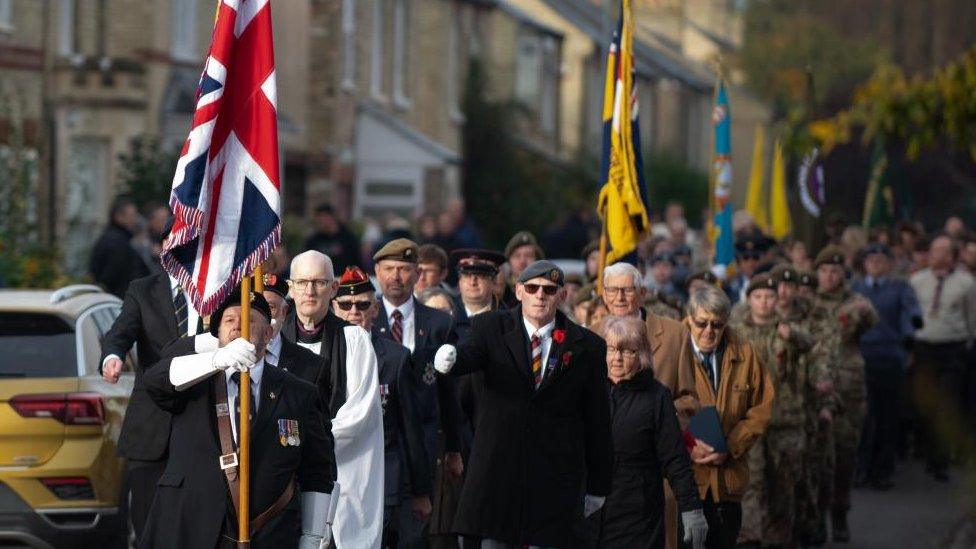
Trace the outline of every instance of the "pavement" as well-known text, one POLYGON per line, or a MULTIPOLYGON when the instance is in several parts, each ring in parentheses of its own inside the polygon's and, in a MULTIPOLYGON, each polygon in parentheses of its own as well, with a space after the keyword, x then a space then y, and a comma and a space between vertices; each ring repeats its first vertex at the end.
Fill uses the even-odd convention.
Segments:
POLYGON ((949 482, 938 482, 925 473, 923 463, 917 461, 899 462, 894 487, 890 491, 882 492, 864 488, 855 490, 852 496, 852 508, 849 518, 851 541, 846 544, 827 544, 830 549, 876 549, 880 548, 921 549, 948 547, 946 540, 958 529, 968 506, 973 504, 976 500, 972 493, 967 493, 967 484, 961 469, 951 470, 949 482))

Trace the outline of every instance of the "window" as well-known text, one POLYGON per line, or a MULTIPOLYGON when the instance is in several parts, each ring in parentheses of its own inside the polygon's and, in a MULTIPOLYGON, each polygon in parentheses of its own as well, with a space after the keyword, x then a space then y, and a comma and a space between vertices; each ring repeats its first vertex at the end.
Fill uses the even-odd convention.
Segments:
POLYGON ((407 38, 409 31, 409 8, 406 0, 394 0, 393 69, 393 88, 394 102, 400 107, 406 108, 410 106, 410 101, 407 91, 407 76, 409 57, 409 44, 407 38))
POLYGON ((372 33, 372 46, 370 68, 370 88, 372 96, 379 100, 385 100, 383 93, 384 55, 383 56, 384 34, 384 8, 385 0, 374 0, 373 26, 372 33))
POLYGON ((13 27, 12 0, 0 0, 0 30, 11 30, 13 27))
POLYGON ((558 37, 529 28, 523 28, 519 35, 516 58, 515 99, 533 112, 540 129, 545 135, 551 137, 555 136, 558 120, 560 71, 560 46, 558 37))
MULTIPOLYGON (((56 315, 15 311, 0 313, 0 374, 2 378, 35 377, 76 377, 78 372, 76 339, 74 328, 56 315)), ((87 334, 98 349, 98 335, 93 323, 89 323, 87 334)))
POLYGON ((76 30, 76 4, 77 0, 60 0, 60 7, 58 21, 58 53, 63 56, 71 56, 77 51, 75 28, 76 30))
POLYGON ((342 7, 343 62, 342 75, 342 80, 341 84, 344 89, 351 89, 355 88, 356 74, 356 28, 355 9, 356 5, 355 0, 343 0, 342 7))
POLYGON ((182 60, 195 60, 197 56, 197 22, 198 0, 173 0, 172 6, 171 53, 174 58, 182 60))

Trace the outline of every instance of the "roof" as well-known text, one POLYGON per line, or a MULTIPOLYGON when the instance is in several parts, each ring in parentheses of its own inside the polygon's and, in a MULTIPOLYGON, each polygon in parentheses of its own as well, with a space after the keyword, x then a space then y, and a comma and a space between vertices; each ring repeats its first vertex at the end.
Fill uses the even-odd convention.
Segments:
MULTIPOLYGON (((652 76, 675 78, 700 91, 706 91, 713 87, 713 79, 706 69, 678 55, 671 54, 664 49, 635 36, 634 45, 637 72, 652 76)), ((586 0, 542 0, 550 7, 586 33, 597 43, 603 46, 609 43, 616 22, 609 19, 602 9, 586 0)))
POLYGON ((382 108, 368 101, 362 101, 359 105, 360 110, 368 115, 391 131, 446 163, 458 164, 461 160, 460 155, 417 130, 382 108))
POLYGON ((93 286, 78 285, 65 287, 58 290, 48 289, 0 289, 0 311, 40 312, 45 313, 59 314, 71 318, 76 317, 93 306, 105 303, 112 303, 121 304, 121 300, 115 296, 100 290, 96 291, 93 286), (55 303, 50 302, 57 291, 62 293, 63 299, 55 303))

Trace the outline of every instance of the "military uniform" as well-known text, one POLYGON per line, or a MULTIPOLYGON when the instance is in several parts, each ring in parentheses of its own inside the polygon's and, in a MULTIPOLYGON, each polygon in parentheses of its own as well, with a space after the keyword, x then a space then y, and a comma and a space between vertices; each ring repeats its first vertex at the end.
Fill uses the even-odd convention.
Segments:
MULTIPOLYGON (((837 351, 830 366, 831 379, 835 393, 833 416, 831 426, 835 459, 830 506, 835 537, 839 529, 846 533, 846 515, 850 507, 850 493, 855 470, 859 440, 866 411, 866 395, 864 361, 859 348, 860 336, 877 322, 878 318, 871 301, 843 287, 833 292, 821 292, 818 296, 818 306, 822 308, 827 320, 834 323, 835 329, 830 337, 837 351)), ((839 248, 830 245, 817 256, 815 267, 826 264, 844 265, 844 257, 839 248)), ((829 476, 823 481, 830 482, 829 476)))
MULTIPOLYGON (((765 324, 757 324, 750 315, 746 315, 734 325, 737 332, 747 339, 759 355, 762 363, 774 385, 774 395, 770 422, 759 444, 754 445, 748 455, 750 478, 743 500, 743 528, 740 532, 740 540, 757 541, 779 545, 789 545, 793 538, 797 485, 802 476, 803 456, 805 445, 805 388, 807 381, 804 358, 814 344, 810 334, 800 322, 778 316, 765 324), (778 325, 785 322, 791 331, 786 340, 779 334, 778 325)), ((775 291, 777 282, 767 274, 760 274, 752 278, 747 293, 763 288, 775 291)))

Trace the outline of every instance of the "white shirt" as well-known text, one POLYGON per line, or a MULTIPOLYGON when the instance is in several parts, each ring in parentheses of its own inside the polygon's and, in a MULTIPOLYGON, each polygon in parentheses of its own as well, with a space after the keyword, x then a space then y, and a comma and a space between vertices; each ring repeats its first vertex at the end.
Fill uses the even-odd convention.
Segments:
MULTIPOLYGON (((689 336, 694 350, 699 359, 704 365, 712 370, 713 375, 712 379, 716 382, 720 382, 719 375, 719 366, 717 363, 717 354, 718 347, 711 352, 709 363, 705 365, 704 356, 704 352, 699 349, 693 337, 689 336)), ((717 385, 713 387, 717 394, 718 389, 717 385)))
POLYGON ((413 353, 415 345, 415 311, 414 298, 412 295, 408 300, 399 306, 395 306, 384 297, 383 303, 388 320, 388 323, 391 330, 394 322, 393 317, 393 312, 398 309, 402 315, 402 325, 403 331, 401 344, 409 349, 413 353))
MULTIPOLYGON (((186 333, 180 335, 186 335, 193 336, 197 334, 197 328, 200 317, 199 313, 195 309, 188 296, 186 296, 187 308, 187 329, 186 333)), ((175 299, 181 288, 177 280, 173 277, 169 276, 171 291, 171 298, 175 299)))
MULTIPOLYGON (((544 377, 547 369, 549 355, 552 344, 552 334, 555 324, 555 319, 542 327, 537 329, 525 318, 523 317, 524 326, 530 342, 530 351, 531 349, 531 339, 536 334, 540 339, 540 347, 542 351, 542 361, 543 375, 544 377)), ((531 354, 530 359, 531 362, 531 354)))
POLYGON ((266 346, 266 357, 268 362, 276 366, 279 366, 279 362, 282 345, 282 339, 279 331, 266 346))
MULTIPOLYGON (((235 403, 238 396, 238 384, 231 379, 233 374, 238 371, 234 368, 229 368, 224 371, 228 397, 228 403, 230 414, 232 430, 235 441, 238 439, 237 430, 237 422, 238 420, 235 403)), ((260 388, 265 361, 262 357, 250 370, 250 391, 256 398, 251 404, 251 413, 252 417, 256 417, 260 400, 260 388)))
POLYGON ((467 304, 464 304, 466 314, 469 318, 477 315, 482 313, 490 311, 491 307, 491 303, 477 310, 473 310, 469 308, 467 304))

